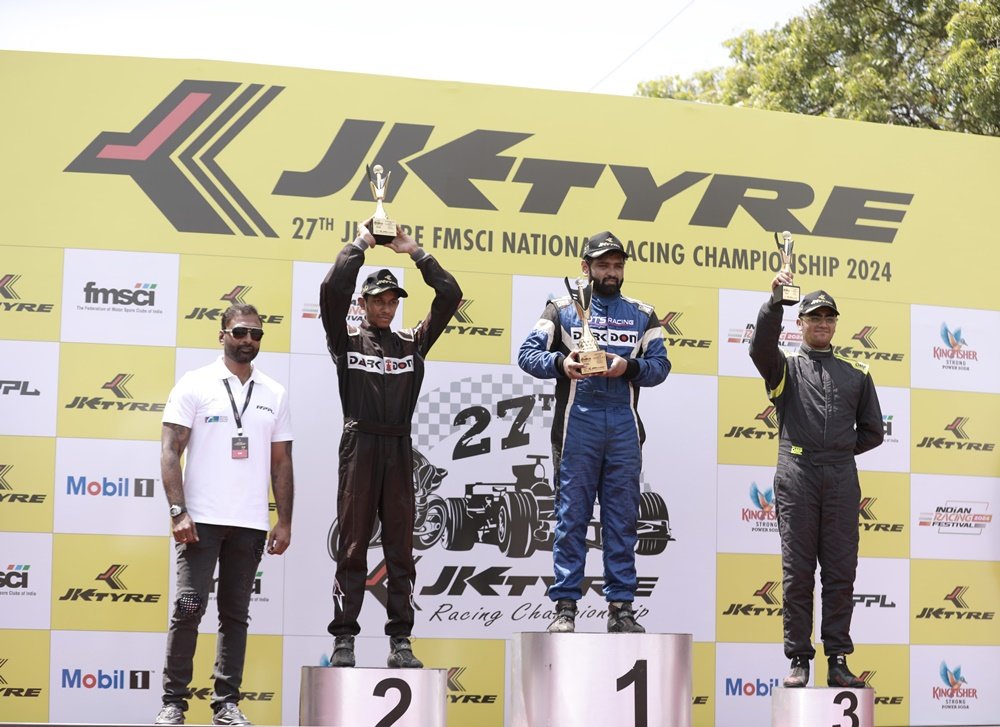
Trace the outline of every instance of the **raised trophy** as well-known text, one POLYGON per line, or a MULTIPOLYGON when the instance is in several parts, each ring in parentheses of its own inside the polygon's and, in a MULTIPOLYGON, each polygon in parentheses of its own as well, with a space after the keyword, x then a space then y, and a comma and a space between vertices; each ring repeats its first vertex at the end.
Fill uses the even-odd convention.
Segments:
POLYGON ((371 232, 378 244, 384 245, 390 243, 396 236, 396 222, 388 217, 383 205, 386 193, 386 188, 391 172, 383 176, 383 169, 381 165, 376 164, 372 166, 366 166, 370 182, 371 191, 376 202, 376 208, 372 217, 371 232))
POLYGON ((582 324, 581 336, 578 342, 579 360, 582 365, 581 373, 584 375, 597 374, 607 371, 607 359, 606 354, 598 345, 589 326, 589 322, 592 299, 592 285, 584 278, 577 278, 572 285, 569 278, 565 278, 565 284, 582 324))
MULTIPOLYGON (((773 290, 771 302, 787 306, 797 304, 801 298, 800 287, 792 285, 779 285, 773 290)), ((775 242, 781 254, 783 263, 780 272, 791 272, 791 261, 794 243, 790 231, 783 231, 779 241, 778 232, 774 233, 775 242)))

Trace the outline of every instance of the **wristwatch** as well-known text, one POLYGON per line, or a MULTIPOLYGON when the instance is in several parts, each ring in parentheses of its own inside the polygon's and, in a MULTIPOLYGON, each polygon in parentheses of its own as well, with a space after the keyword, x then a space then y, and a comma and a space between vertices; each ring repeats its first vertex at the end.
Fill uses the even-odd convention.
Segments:
POLYGON ((187 512, 185 506, 175 504, 170 506, 169 513, 172 518, 176 517, 186 512, 187 512))

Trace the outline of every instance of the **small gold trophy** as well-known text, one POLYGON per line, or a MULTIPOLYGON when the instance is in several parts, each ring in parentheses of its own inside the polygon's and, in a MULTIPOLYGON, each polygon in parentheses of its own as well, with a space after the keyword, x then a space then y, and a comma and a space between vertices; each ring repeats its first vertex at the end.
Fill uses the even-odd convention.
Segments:
POLYGON ((390 219, 386 213, 383 204, 386 193, 386 188, 391 172, 382 177, 383 169, 381 165, 376 164, 372 166, 366 166, 367 171, 373 196, 376 201, 376 208, 372 217, 371 232, 377 243, 384 245, 390 243, 396 236, 396 222, 390 219))
POLYGON ((589 322, 592 299, 592 285, 584 278, 577 278, 573 286, 568 278, 564 278, 565 282, 570 297, 574 304, 582 325, 581 335, 578 344, 579 360, 582 365, 581 374, 586 375, 602 373, 607 371, 607 359, 606 354, 599 346, 589 326, 589 322))
MULTIPOLYGON (((771 302, 787 306, 793 305, 799 302, 801 294, 799 286, 789 285, 779 285, 773 290, 771 302)), ((781 254, 783 263, 780 272, 791 272, 791 261, 794 242, 790 232, 784 230, 780 241, 777 232, 774 233, 775 242, 781 254)))

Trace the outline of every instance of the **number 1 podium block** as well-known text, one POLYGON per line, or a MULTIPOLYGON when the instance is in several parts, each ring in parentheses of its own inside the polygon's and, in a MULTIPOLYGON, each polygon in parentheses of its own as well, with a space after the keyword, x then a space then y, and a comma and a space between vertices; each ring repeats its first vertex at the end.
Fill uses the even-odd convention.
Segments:
POLYGON ((373 727, 391 724, 397 727, 446 727, 447 671, 440 669, 415 669, 302 667, 299 713, 299 724, 317 727, 373 727))
POLYGON ((861 689, 833 688, 788 688, 776 687, 772 692, 772 727, 815 727, 819 726, 846 727, 874 727, 874 690, 869 688, 861 689))
POLYGON ((511 686, 513 693, 512 727, 591 727, 595 725, 615 725, 619 727, 652 727, 659 725, 686 727, 691 724, 692 677, 692 635, 683 634, 519 633, 514 635, 511 686))

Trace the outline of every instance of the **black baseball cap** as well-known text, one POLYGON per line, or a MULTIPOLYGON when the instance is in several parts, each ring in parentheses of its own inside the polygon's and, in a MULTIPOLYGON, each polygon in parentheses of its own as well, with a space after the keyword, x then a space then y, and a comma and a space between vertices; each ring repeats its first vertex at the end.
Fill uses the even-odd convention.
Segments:
POLYGON ((799 316, 805 315, 823 307, 827 307, 833 310, 834 314, 839 315, 839 311, 833 298, 829 294, 822 290, 817 290, 806 295, 801 301, 799 311, 799 316))
POLYGON ((619 252, 627 259, 629 256, 622 242, 610 231, 602 231, 590 237, 585 244, 582 256, 585 259, 590 259, 598 257, 608 252, 619 252))
POLYGON ((362 296, 376 295, 389 290, 396 290, 400 297, 408 297, 406 291, 400 286, 397 278, 387 269, 381 269, 366 278, 361 288, 361 292, 362 296))

